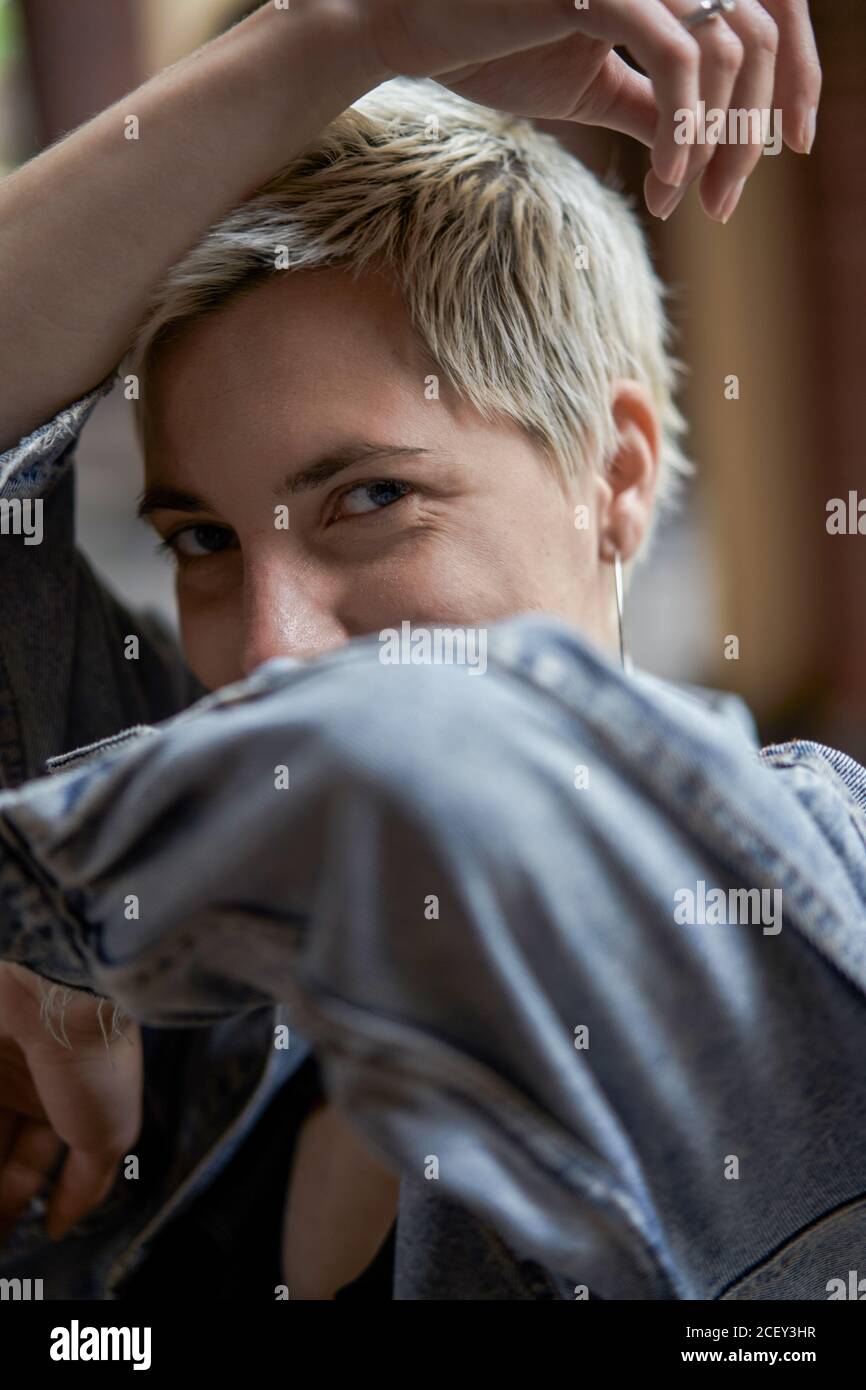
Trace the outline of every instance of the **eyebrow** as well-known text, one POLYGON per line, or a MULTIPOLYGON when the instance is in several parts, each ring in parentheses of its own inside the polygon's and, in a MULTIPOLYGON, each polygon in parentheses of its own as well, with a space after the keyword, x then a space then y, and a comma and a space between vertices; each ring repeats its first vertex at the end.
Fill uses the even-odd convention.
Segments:
MULTIPOLYGON (((361 462, 384 459, 407 458, 430 455, 430 450, 416 446, 387 444, 359 441, 342 447, 339 451, 320 457, 299 472, 287 474, 272 490, 276 498, 295 496, 323 485, 335 476, 361 462)), ((157 483, 143 491, 137 507, 137 515, 141 520, 156 510, 170 510, 184 512, 215 511, 206 498, 157 483)))

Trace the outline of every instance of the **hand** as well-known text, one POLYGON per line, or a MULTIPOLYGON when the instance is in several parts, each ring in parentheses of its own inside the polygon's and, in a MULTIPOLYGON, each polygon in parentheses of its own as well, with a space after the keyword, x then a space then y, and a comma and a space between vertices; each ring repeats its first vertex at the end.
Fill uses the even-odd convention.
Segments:
MULTIPOLYGON (((140 1030, 134 1022, 124 1022, 124 1036, 107 1044, 100 1021, 99 1001, 79 991, 66 991, 66 1006, 50 1011, 55 1038, 40 1015, 44 996, 51 988, 50 982, 17 965, 0 962, 0 1242, 5 1238, 54 1170, 66 1144, 69 1151, 48 1202, 46 1229, 57 1240, 106 1198, 114 1182, 118 1162, 136 1140, 141 1126, 143 1068, 140 1030), (70 1046, 57 1039, 65 1036, 70 1046)), ((110 1030, 112 1005, 104 1000, 101 1012, 107 1034, 110 1030)))
POLYGON ((390 73, 433 77, 469 100, 522 115, 573 121, 624 132, 652 148, 652 169, 644 186, 649 209, 667 217, 692 180, 702 174, 701 197, 707 214, 726 221, 761 155, 763 143, 678 145, 676 111, 695 110, 702 99, 709 109, 781 109, 784 140, 795 152, 809 151, 821 86, 820 69, 806 0, 739 0, 733 12, 688 31, 680 20, 697 9, 697 0, 590 0, 587 10, 576 10, 571 0, 440 0, 372 0, 367 8, 369 37, 379 61, 390 73), (613 51, 615 45, 625 46, 648 76, 640 75, 613 51))

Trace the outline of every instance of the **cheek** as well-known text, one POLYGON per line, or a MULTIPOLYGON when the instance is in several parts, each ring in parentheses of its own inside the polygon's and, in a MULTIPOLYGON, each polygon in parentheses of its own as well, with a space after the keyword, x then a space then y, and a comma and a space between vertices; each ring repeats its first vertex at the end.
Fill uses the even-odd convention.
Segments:
POLYGON ((183 593, 182 585, 177 585, 177 602, 181 643, 186 661, 196 677, 209 690, 216 690, 243 677, 242 658, 243 642, 242 625, 234 604, 230 601, 202 603, 183 593))
POLYGON ((517 590, 540 608, 575 615, 592 602, 598 574, 598 511, 591 495, 578 514, 573 496, 545 477, 537 481, 537 486, 516 493, 504 527, 494 532, 495 543, 508 557, 508 571, 512 578, 512 591, 517 590))
POLYGON ((465 626, 494 621, 543 604, 544 589, 533 561, 532 547, 527 543, 516 543, 512 534, 489 519, 471 525, 465 516, 457 526, 452 516, 448 531, 429 534, 383 564, 374 566, 362 580, 358 575, 351 594, 347 594, 344 615, 353 631, 371 630, 398 625, 403 619, 417 623, 442 621, 465 626))

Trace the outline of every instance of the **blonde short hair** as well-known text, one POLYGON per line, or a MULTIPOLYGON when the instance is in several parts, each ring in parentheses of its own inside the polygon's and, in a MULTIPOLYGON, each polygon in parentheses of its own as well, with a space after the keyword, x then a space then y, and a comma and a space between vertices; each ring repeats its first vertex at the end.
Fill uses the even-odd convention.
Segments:
POLYGON ((259 191, 216 225, 163 279, 134 343, 127 368, 140 377, 139 436, 145 440, 149 372, 156 348, 181 328, 277 273, 277 248, 287 248, 290 271, 340 265, 359 273, 367 266, 386 270, 402 293, 414 329, 457 392, 489 420, 503 415, 520 424, 566 479, 604 467, 615 447, 616 433, 610 406, 611 385, 619 378, 638 379, 652 394, 663 431, 656 510, 675 505, 681 481, 693 471, 679 444, 685 424, 673 400, 680 367, 668 352, 669 331, 662 287, 653 269, 638 220, 622 196, 605 187, 554 139, 525 121, 463 100, 433 81, 397 78, 373 90, 333 121, 309 148, 259 191))

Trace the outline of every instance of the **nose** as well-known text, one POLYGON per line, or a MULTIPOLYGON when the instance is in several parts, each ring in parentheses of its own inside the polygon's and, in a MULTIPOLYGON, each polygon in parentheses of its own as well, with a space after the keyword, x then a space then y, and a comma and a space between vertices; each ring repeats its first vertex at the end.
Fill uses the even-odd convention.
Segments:
POLYGON ((242 670, 245 677, 264 662, 276 656, 310 659, 344 645, 350 636, 334 612, 336 597, 323 576, 310 572, 300 576, 295 569, 290 575, 284 565, 272 564, 245 575, 242 670))

